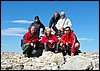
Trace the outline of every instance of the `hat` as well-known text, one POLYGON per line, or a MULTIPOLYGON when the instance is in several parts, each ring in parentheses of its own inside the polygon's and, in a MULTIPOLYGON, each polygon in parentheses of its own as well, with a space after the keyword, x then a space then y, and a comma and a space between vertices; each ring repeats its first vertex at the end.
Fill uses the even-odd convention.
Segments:
POLYGON ((34 19, 35 19, 35 20, 40 18, 37 16, 36 15, 34 19))
POLYGON ((65 15, 65 12, 61 12, 60 16, 65 15))

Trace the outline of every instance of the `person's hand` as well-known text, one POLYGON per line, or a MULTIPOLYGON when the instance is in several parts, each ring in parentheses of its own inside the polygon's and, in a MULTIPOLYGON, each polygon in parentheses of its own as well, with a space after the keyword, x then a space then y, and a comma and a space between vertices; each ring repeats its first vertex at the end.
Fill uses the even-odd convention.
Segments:
POLYGON ((59 30, 62 31, 64 30, 64 27, 63 27, 59 30))
POLYGON ((43 32, 43 28, 41 28, 40 31, 43 32))
POLYGON ((62 43, 60 43, 60 46, 62 46, 62 43))
POLYGON ((54 41, 53 40, 49 40, 50 43, 52 44, 54 41))
POLYGON ((62 37, 58 37, 59 41, 61 38, 62 37))
POLYGON ((54 42, 52 39, 51 44, 54 42))
POLYGON ((49 40, 50 43, 52 44, 54 41, 53 40, 49 40))
POLYGON ((31 41, 34 43, 34 40, 31 41))
POLYGON ((32 44, 31 42, 31 46, 34 46, 33 42, 32 44))
POLYGON ((51 43, 51 40, 48 41, 51 43))
POLYGON ((71 56, 74 56, 74 53, 71 53, 71 56))
POLYGON ((67 41, 66 44, 67 45, 68 45, 67 41))
POLYGON ((39 39, 40 42, 42 39, 39 39))

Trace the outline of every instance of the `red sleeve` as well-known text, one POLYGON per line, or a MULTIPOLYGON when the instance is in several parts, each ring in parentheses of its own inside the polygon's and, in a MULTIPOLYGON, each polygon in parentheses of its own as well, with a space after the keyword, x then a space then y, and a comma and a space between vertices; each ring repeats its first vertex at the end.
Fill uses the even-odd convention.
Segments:
POLYGON ((69 41, 68 44, 73 44, 73 42, 71 41, 69 41))
POLYGON ((28 43, 32 43, 31 42, 30 38, 29 33, 26 33, 24 36, 24 44, 28 43))
POLYGON ((33 42, 36 43, 38 42, 38 35, 35 35, 33 38, 33 42))
POLYGON ((58 42, 59 41, 57 37, 55 36, 53 36, 54 42, 58 42))
POLYGON ((71 53, 74 53, 75 51, 75 36, 73 36, 73 40, 71 49, 71 53))
POLYGON ((60 41, 62 44, 66 44, 65 37, 65 35, 63 35, 60 40, 60 41))
POLYGON ((43 35, 41 42, 42 43, 48 42, 48 39, 44 36, 43 35))

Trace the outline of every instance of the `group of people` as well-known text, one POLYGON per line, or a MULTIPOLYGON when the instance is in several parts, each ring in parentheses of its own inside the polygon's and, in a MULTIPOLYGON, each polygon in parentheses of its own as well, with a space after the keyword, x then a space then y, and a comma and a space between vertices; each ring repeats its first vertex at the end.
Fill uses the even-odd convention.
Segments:
POLYGON ((23 55, 24 54, 28 56, 38 54, 37 50, 41 48, 43 48, 43 50, 47 51, 51 51, 55 53, 57 53, 62 52, 64 56, 65 55, 67 54, 67 53, 72 56, 76 54, 78 54, 79 49, 80 45, 80 44, 73 30, 71 30, 72 23, 71 22, 69 18, 66 18, 66 16, 65 12, 61 12, 60 14, 56 11, 55 13, 54 11, 54 15, 51 19, 49 23, 49 27, 46 29, 44 25, 41 22, 38 16, 37 15, 34 19, 34 20, 33 24, 32 22, 28 29, 28 31, 23 37, 23 45, 21 46, 23 51, 23 55), (40 33, 41 31, 43 35, 40 38, 40 33), (53 31, 51 30, 52 28, 53 30, 53 31), (55 33, 52 33, 53 32, 55 33))

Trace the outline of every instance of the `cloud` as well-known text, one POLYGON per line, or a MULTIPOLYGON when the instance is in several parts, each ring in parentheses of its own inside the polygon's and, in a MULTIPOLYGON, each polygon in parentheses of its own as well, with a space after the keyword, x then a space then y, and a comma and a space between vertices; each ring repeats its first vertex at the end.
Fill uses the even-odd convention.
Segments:
MULTIPOLYGON (((8 29, 1 30, 1 35, 10 36, 23 36, 28 30, 24 28, 6 28, 8 29)), ((78 40, 89 40, 90 41, 95 39, 89 38, 78 38, 78 40)), ((46 28, 48 28, 47 26, 46 28)), ((3 45, 3 44, 2 43, 2 45, 3 45)))
POLYGON ((87 38, 78 38, 78 40, 93 40, 95 39, 87 38))
POLYGON ((22 20, 14 20, 10 22, 14 23, 18 23, 29 24, 33 22, 34 21, 22 20))
POLYGON ((7 45, 2 43, 1 46, 9 46, 7 45))
POLYGON ((1 30, 1 35, 12 36, 23 36, 23 33, 27 32, 27 29, 23 28, 6 28, 8 29, 1 30))

